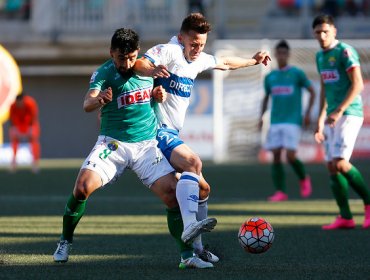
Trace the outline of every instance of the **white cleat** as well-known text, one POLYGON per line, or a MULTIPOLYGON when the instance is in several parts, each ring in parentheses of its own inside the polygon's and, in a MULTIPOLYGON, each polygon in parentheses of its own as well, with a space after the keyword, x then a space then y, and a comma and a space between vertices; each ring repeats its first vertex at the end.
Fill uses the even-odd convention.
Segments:
POLYGON ((183 260, 181 257, 181 263, 180 261, 179 267, 180 269, 197 268, 203 269, 206 268, 212 268, 214 267, 212 263, 208 262, 206 262, 195 256, 183 260))
POLYGON ((209 232, 214 229, 218 221, 214 218, 206 218, 206 219, 192 223, 183 231, 181 238, 182 239, 184 243, 192 243, 195 238, 201 234, 205 232, 209 232))
POLYGON ((215 263, 217 263, 219 260, 219 258, 211 252, 206 249, 203 249, 203 251, 195 254, 202 260, 206 262, 215 263))
POLYGON ((72 247, 72 243, 71 243, 66 240, 61 240, 58 244, 57 248, 53 256, 54 261, 63 263, 68 261, 69 253, 72 247))

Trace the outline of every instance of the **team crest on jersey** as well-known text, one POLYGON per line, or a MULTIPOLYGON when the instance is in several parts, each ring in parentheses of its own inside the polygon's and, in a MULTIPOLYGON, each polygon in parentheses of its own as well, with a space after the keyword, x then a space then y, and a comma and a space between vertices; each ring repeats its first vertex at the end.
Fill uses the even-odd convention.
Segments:
POLYGON ((98 73, 96 70, 92 75, 90 79, 90 83, 94 82, 96 77, 98 74, 98 73))
POLYGON ((336 58, 334 57, 329 57, 328 61, 330 65, 330 66, 334 66, 336 63, 336 58))
POLYGON ((323 70, 320 72, 322 79, 324 82, 325 83, 333 83, 338 81, 340 77, 340 76, 337 70, 335 69, 333 70, 323 70))
POLYGON ((109 150, 114 151, 116 151, 118 148, 118 143, 115 141, 111 141, 107 146, 109 150))
POLYGON ((140 89, 133 91, 125 92, 118 96, 117 99, 118 108, 120 108, 135 104, 142 104, 150 102, 151 98, 151 95, 152 87, 148 87, 146 88, 140 89))

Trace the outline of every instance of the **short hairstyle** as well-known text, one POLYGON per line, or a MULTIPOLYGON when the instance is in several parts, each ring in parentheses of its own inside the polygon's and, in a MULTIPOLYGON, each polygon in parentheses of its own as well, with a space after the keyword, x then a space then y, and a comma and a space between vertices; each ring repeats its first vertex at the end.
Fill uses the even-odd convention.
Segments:
POLYGON ((190 13, 183 21, 181 27, 180 32, 185 32, 194 31, 198 33, 203 34, 207 33, 211 31, 211 26, 206 19, 201 13, 190 13))
POLYGON ((318 25, 324 24, 328 24, 334 26, 334 19, 331 15, 323 14, 324 15, 320 15, 314 18, 312 25, 312 29, 313 29, 318 25))
POLYGON ((290 47, 286 40, 281 40, 276 44, 275 49, 276 50, 282 48, 284 48, 288 50, 289 52, 290 48, 290 47))
POLYGON ((111 49, 114 50, 119 49, 120 52, 124 54, 128 54, 140 49, 140 45, 139 36, 136 32, 131 29, 130 29, 121 28, 116 30, 112 37, 111 42, 111 49))

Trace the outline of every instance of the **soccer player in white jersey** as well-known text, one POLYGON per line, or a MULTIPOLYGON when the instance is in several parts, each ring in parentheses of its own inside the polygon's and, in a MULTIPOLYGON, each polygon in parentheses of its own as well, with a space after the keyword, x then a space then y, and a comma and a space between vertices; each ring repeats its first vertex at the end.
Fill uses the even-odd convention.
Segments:
POLYGON ((155 85, 162 85, 168 94, 167 101, 157 105, 156 111, 160 124, 157 134, 157 139, 161 150, 174 168, 181 173, 176 190, 176 195, 180 208, 184 224, 184 231, 182 235, 183 242, 192 242, 195 250, 199 256, 205 255, 204 259, 208 261, 218 261, 217 257, 204 250, 200 236, 207 228, 203 227, 202 222, 207 216, 208 208, 207 203, 210 187, 201 175, 202 163, 198 155, 191 150, 178 136, 183 125, 194 80, 199 73, 208 69, 232 70, 264 63, 266 66, 270 58, 267 52, 257 52, 252 58, 228 57, 218 58, 203 52, 211 26, 201 13, 192 13, 183 20, 179 34, 171 39, 169 43, 155 46, 147 51, 144 57, 136 62, 134 69, 142 75, 155 77, 155 85))
POLYGON ((306 173, 304 164, 299 159, 296 154, 297 149, 301 133, 302 124, 308 126, 310 122, 310 114, 314 102, 315 92, 311 83, 304 72, 295 66, 289 65, 290 48, 287 41, 283 40, 278 42, 275 48, 275 55, 278 68, 270 72, 264 79, 265 96, 262 103, 260 126, 262 128, 262 117, 267 109, 268 102, 271 98, 270 125, 265 145, 266 149, 272 152, 273 156, 273 161, 271 167, 271 176, 276 191, 273 195, 268 197, 268 200, 275 202, 287 200, 285 173, 282 158, 282 151, 286 150, 286 159, 300 181, 301 196, 305 198, 309 197, 312 191, 310 178, 306 173), (302 88, 306 88, 310 92, 310 97, 304 118, 302 118, 302 97, 303 93, 302 88))
POLYGON ((363 85, 359 56, 356 50, 351 46, 336 39, 337 31, 332 17, 328 15, 320 15, 315 18, 312 25, 314 35, 322 49, 316 55, 317 68, 321 79, 320 114, 315 135, 316 141, 325 145, 326 153, 327 167, 330 175, 332 191, 338 205, 340 214, 333 223, 322 226, 323 230, 332 230, 345 228, 350 229, 356 226, 349 206, 348 195, 348 189, 350 185, 362 199, 364 203, 365 217, 362 228, 370 228, 370 190, 359 170, 349 162, 357 137, 363 122, 363 106, 361 96, 363 85))

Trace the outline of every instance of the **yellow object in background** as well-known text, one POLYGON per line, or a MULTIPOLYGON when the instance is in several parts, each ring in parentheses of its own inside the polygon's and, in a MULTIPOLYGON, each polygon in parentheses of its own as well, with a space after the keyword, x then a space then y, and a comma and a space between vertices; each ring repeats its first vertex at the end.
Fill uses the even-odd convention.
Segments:
POLYGON ((9 52, 0 44, 0 146, 3 142, 3 123, 8 119, 9 109, 11 105, 14 101, 17 95, 22 92, 22 84, 20 71, 18 66, 15 60, 9 52))

